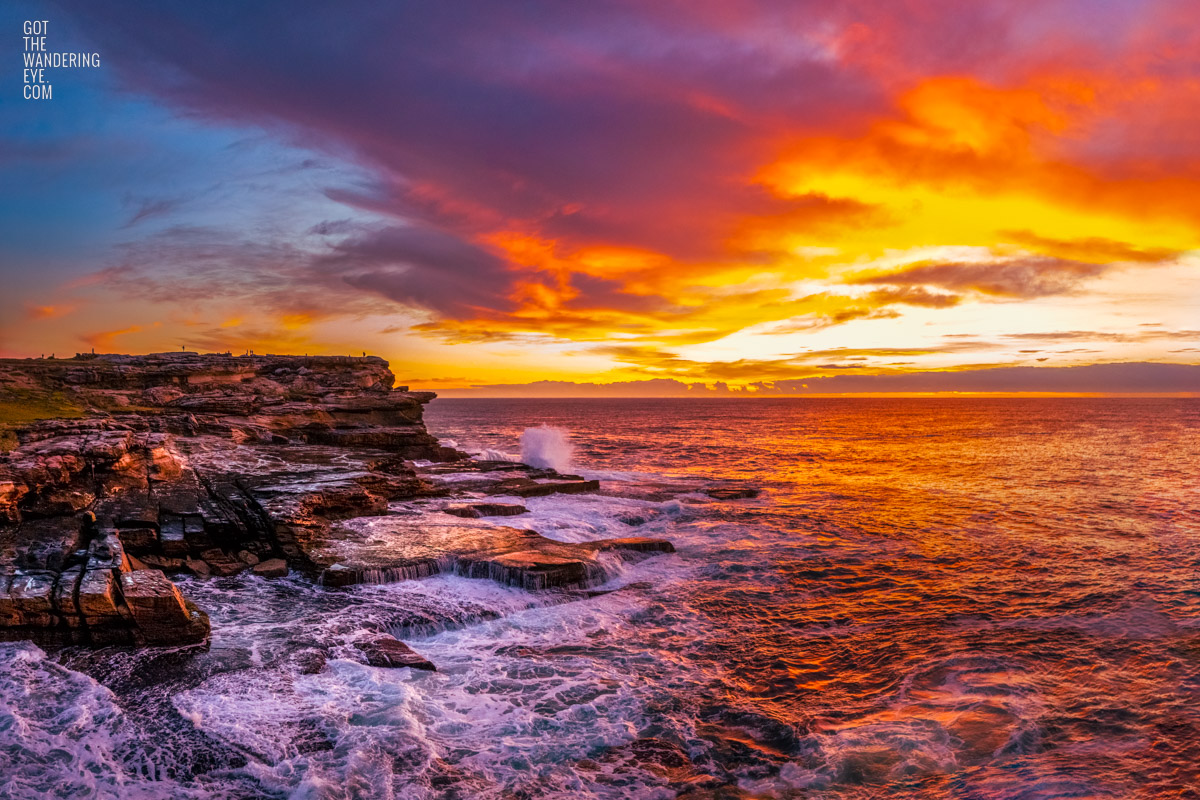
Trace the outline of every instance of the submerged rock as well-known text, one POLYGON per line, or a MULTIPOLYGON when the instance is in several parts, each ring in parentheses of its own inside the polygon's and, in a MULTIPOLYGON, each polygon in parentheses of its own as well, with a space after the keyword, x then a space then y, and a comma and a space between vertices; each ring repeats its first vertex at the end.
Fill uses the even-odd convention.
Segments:
POLYGON ((751 487, 713 487, 705 490, 705 494, 712 498, 722 500, 749 499, 759 497, 761 490, 751 487))
POLYGON ((386 668, 410 668, 436 672, 436 665, 414 651, 407 645, 388 635, 383 635, 369 640, 358 642, 354 645, 363 652, 369 665, 386 668))
POLYGON ((480 518, 490 516, 514 516, 528 513, 528 509, 524 506, 517 504, 495 503, 462 503, 453 504, 442 509, 443 513, 465 518, 480 518))

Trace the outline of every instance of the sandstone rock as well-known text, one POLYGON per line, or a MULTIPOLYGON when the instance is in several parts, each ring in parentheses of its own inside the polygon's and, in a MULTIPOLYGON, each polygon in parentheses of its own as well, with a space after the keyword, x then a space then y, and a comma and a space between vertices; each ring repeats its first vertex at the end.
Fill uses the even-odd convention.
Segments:
POLYGON ((528 513, 528 509, 522 505, 499 503, 464 503, 462 504, 453 504, 442 509, 443 513, 445 513, 464 518, 478 518, 490 516, 513 516, 528 513))
POLYGON ((0 454, 0 576, 0 628, 0 638, 34 635, 96 643, 199 643, 207 634, 207 618, 181 596, 160 570, 230 575, 252 567, 261 576, 286 576, 290 567, 333 584, 418 577, 448 570, 535 589, 586 586, 601 580, 617 558, 638 558, 671 547, 656 540, 615 540, 587 543, 558 543, 529 531, 471 522, 470 517, 525 513, 523 505, 462 501, 439 513, 402 517, 394 501, 417 497, 511 493, 526 496, 599 490, 599 483, 522 465, 463 462, 454 470, 476 473, 466 481, 436 481, 438 467, 414 470, 412 459, 449 462, 465 456, 438 443, 422 424, 422 408, 434 395, 397 389, 386 363, 377 358, 232 356, 172 353, 147 356, 101 356, 58 361, 0 361, 0 388, 15 376, 31 389, 62 394, 90 413, 78 419, 42 420, 17 430, 17 448, 0 454))
POLYGON ((149 644, 172 644, 195 643, 203 641, 208 635, 208 617, 194 607, 189 608, 176 586, 159 570, 144 570, 122 573, 120 577, 121 594, 136 624, 140 636, 149 644))
POLYGON ((308 552, 316 564, 324 568, 320 579, 329 586, 343 586, 355 583, 405 580, 452 572, 474 578, 485 578, 532 590, 555 588, 584 588, 601 582, 608 576, 598 554, 605 552, 636 560, 649 553, 674 551, 669 541, 638 537, 569 544, 549 539, 533 531, 464 520, 449 521, 445 517, 413 518, 389 516, 358 518, 334 524, 311 545, 308 552))
POLYGON ((90 569, 84 572, 78 588, 77 600, 79 610, 88 626, 119 620, 121 616, 118 610, 115 572, 108 569, 90 569))
POLYGON ((668 540, 646 537, 624 537, 598 541, 593 543, 601 551, 611 550, 652 553, 675 553, 675 548, 668 540))
POLYGON ((515 478, 495 483, 488 492, 492 494, 509 494, 526 498, 552 495, 556 493, 575 494, 596 492, 600 490, 599 481, 595 480, 561 481, 537 481, 526 478, 515 478))
POLYGON ((205 561, 198 559, 187 559, 185 563, 186 568, 195 575, 203 577, 208 576, 212 574, 212 568, 205 561))
POLYGON ((253 566, 252 571, 258 576, 270 578, 286 577, 289 573, 287 562, 282 559, 275 558, 263 561, 253 566))
POLYGON ((75 565, 59 574, 55 587, 54 596, 54 614, 72 628, 79 628, 83 626, 83 621, 81 613, 76 601, 76 596, 83 571, 82 565, 75 565))
POLYGON ((19 625, 31 627, 49 627, 57 623, 54 613, 53 599, 56 577, 53 573, 43 572, 29 573, 19 572, 13 576, 9 592, 19 625))
POLYGON ((249 565, 237 559, 218 548, 214 548, 205 551, 200 554, 201 559, 208 564, 213 574, 219 576, 232 576, 248 569, 249 565))
POLYGON ((163 554, 168 557, 177 558, 186 558, 190 551, 184 533, 184 525, 182 517, 166 517, 162 523, 160 531, 160 543, 163 554))
POLYGON ((20 625, 20 615, 16 607, 15 601, 11 594, 11 587, 13 579, 13 575, 0 574, 0 627, 8 627, 20 625))
POLYGON ((71 554, 82 546, 84 540, 83 529, 87 518, 78 515, 74 516, 28 520, 15 527, 0 527, 0 551, 13 561, 10 565, 29 570, 59 571, 71 554))
POLYGON ((163 406, 183 396, 183 392, 177 388, 166 386, 155 386, 145 390, 142 394, 143 401, 146 405, 155 406, 163 406))
POLYGON ((178 479, 186 468, 178 453, 165 438, 156 447, 152 442, 155 437, 146 437, 149 450, 149 461, 148 478, 152 481, 166 481, 178 479))
POLYGON ((429 660, 418 654, 405 644, 388 635, 383 635, 372 639, 355 643, 356 647, 364 653, 368 664, 375 667, 392 668, 401 668, 405 667, 430 671, 436 671, 436 667, 429 660))
POLYGON ((0 479, 0 520, 8 520, 14 522, 19 519, 18 505, 23 497, 29 492, 28 486, 23 483, 17 483, 12 480, 0 479))
POLYGON ((111 530, 101 534, 91 541, 88 548, 88 569, 113 569, 121 571, 130 571, 131 567, 125 554, 123 546, 116 532, 111 530))
POLYGON ((172 572, 184 569, 186 565, 186 560, 182 558, 176 558, 152 554, 147 554, 137 558, 129 555, 129 560, 134 569, 157 569, 167 572, 172 572), (139 562, 143 566, 138 566, 139 562))
POLYGON ((158 549, 158 529, 149 527, 138 527, 130 528, 126 527, 118 530, 118 537, 127 553, 149 553, 158 549))
POLYGON ((252 413, 259 407, 260 403, 258 399, 252 395, 220 392, 209 392, 199 394, 185 395, 170 401, 169 406, 190 411, 206 412, 223 415, 238 416, 246 416, 252 413))
POLYGON ((213 539, 206 525, 204 517, 198 514, 190 514, 183 517, 183 525, 184 537, 191 552, 201 552, 214 546, 213 539))
POLYGON ((97 499, 93 493, 84 489, 67 486, 68 487, 53 487, 43 493, 38 503, 38 511, 43 514, 60 515, 70 515, 91 505, 97 499))

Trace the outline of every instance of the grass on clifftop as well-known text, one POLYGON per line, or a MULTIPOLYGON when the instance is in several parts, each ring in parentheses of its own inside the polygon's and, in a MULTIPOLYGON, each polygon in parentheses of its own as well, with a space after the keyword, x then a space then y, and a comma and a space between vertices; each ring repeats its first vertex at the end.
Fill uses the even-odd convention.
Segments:
POLYGON ((11 389, 0 394, 0 453, 16 448, 17 440, 11 429, 16 427, 43 419, 76 418, 84 416, 84 410, 61 393, 50 393, 38 392, 26 389, 11 389))

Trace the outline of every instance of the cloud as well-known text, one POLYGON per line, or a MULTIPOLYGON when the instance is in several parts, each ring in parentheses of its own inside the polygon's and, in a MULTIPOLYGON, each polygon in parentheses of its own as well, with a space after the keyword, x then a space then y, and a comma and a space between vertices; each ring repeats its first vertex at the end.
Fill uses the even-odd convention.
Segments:
POLYGON ((1039 235, 1030 230, 1016 231, 1001 231, 999 235, 1006 240, 1027 248, 1055 257, 1100 264, 1119 262, 1160 264, 1172 261, 1182 255, 1183 251, 1162 247, 1138 247, 1130 243, 1099 237, 1091 237, 1076 239, 1056 239, 1039 235))
POLYGON ((513 279, 503 259, 439 230, 414 226, 391 226, 353 234, 334 243, 328 253, 313 258, 313 269, 331 276, 337 276, 349 286, 377 294, 401 305, 434 311, 443 316, 462 317, 484 309, 504 307, 513 279))
MULTIPOLYGON (((762 335, 784 335, 803 332, 810 332, 840 325, 856 320, 871 319, 889 319, 899 316, 897 312, 883 308, 874 308, 863 306, 851 306, 826 313, 810 314, 789 319, 755 333, 762 335)), ((885 299, 883 303, 894 302, 885 299)))
POLYGON ((26 314, 27 318, 33 320, 54 319, 62 317, 71 313, 77 309, 77 305, 73 304, 65 304, 60 303, 52 305, 26 305, 26 314))
POLYGON ((849 365, 844 362, 907 356, 924 356, 936 354, 962 353, 993 348, 992 342, 968 341, 953 341, 922 347, 894 347, 862 348, 842 347, 813 349, 773 358, 745 358, 723 361, 701 361, 685 358, 670 350, 649 345, 632 344, 602 345, 589 348, 585 354, 606 356, 631 367, 642 375, 669 377, 695 382, 734 381, 742 385, 764 380, 781 380, 813 375, 815 370, 840 370, 866 366, 861 364, 849 365))
POLYGON ((918 262, 893 272, 854 279, 853 283, 911 288, 932 286, 951 292, 974 292, 997 297, 1028 299, 1071 293, 1086 279, 1096 277, 1109 270, 1109 265, 1084 262, 1046 256, 1026 255, 987 262, 918 262))
POLYGON ((922 372, 897 372, 888 374, 813 376, 756 383, 754 391, 734 390, 721 381, 710 384, 663 379, 602 384, 555 381, 546 381, 524 384, 488 384, 441 390, 442 397, 646 397, 794 396, 835 394, 1022 393, 1092 394, 1177 394, 1200 395, 1200 365, 1139 362, 1061 367, 1013 367, 967 368, 950 371, 922 372))
POLYGON ((130 204, 137 206, 130 218, 122 227, 128 229, 145 220, 167 215, 178 207, 178 201, 164 198, 157 199, 144 199, 136 201, 131 200, 130 204))
POLYGON ((140 332, 143 328, 139 325, 132 325, 121 329, 96 332, 83 335, 81 339, 94 349, 100 352, 113 352, 116 338, 127 335, 140 332))
POLYGON ((947 308, 957 305, 962 299, 960 295, 932 292, 921 286, 913 286, 909 285, 882 289, 872 292, 869 296, 872 302, 882 305, 897 303, 934 308, 947 308))
MULTIPOLYGON (((1172 263, 1198 244, 1200 162, 1195 158, 1200 40, 1194 6, 1172 0, 1081 5, 1078 0, 878 3, 756 0, 748 3, 395 3, 367 0, 350 13, 310 0, 238 3, 235 26, 218 3, 161 3, 137 9, 63 0, 57 6, 82 41, 116 57, 95 95, 101 108, 120 108, 102 150, 122 159, 96 158, 86 125, 59 141, 39 142, 37 132, 0 133, 0 168, 23 170, 75 163, 72 173, 99 169, 80 196, 113 192, 108 248, 93 247, 92 211, 64 217, 60 225, 88 243, 84 262, 103 266, 79 293, 103 290, 149 309, 168 304, 220 345, 291 319, 310 329, 372 315, 395 317, 372 330, 409 331, 478 356, 489 347, 524 348, 531 363, 541 345, 634 340, 665 352, 749 329, 802 338, 839 326, 888 338, 936 310, 982 300, 1025 301, 1085 294, 1100 276, 1172 263), (986 258, 895 259, 934 246, 987 252, 986 258), (166 117, 152 152, 142 155, 147 107, 166 117), (190 158, 216 132, 222 133, 218 158, 190 158), (250 320, 231 332, 214 322, 232 315, 250 320), (203 174, 174 189, 183 164, 203 174), (220 171, 241 158, 236 182, 220 171), (845 273, 885 262, 870 274, 845 273), (132 96, 136 110, 112 102, 132 96)), ((778 374, 797 365, 749 358, 708 372, 778 374)), ((652 355, 632 366, 700 374, 707 368, 652 355)), ((33 185, 26 174, 4 173, 8 185, 33 185)), ((304 343, 293 331, 271 341, 304 343)))
POLYGON ((381 270, 389 263, 384 256, 372 263, 368 252, 355 262, 353 239, 342 253, 307 248, 298 243, 271 238, 257 239, 231 235, 216 227, 175 225, 117 247, 115 264, 87 274, 65 285, 71 291, 106 291, 124 298, 138 298, 155 303, 179 306, 191 312, 211 307, 223 317, 237 316, 229 310, 243 307, 275 317, 302 315, 315 319, 397 310, 394 305, 347 283, 343 272, 331 267, 356 263, 359 267, 375 263, 381 270), (186 265, 186 271, 163 270, 163 264, 186 265), (317 252, 325 253, 327 261, 317 259, 317 252))
POLYGON ((1032 340, 1051 342, 1083 340, 1122 343, 1132 343, 1162 340, 1191 340, 1200 341, 1200 330, 1180 329, 1182 330, 1143 330, 1130 333, 1075 330, 1071 331, 1033 332, 1002 334, 1000 338, 1019 341, 1032 340))

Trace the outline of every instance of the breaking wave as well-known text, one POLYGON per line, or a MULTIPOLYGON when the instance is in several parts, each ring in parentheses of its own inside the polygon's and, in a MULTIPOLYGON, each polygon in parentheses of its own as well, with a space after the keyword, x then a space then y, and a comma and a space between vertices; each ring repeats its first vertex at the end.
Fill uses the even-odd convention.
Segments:
POLYGON ((520 460, 524 463, 537 468, 548 468, 563 472, 569 471, 575 449, 568 437, 568 432, 562 429, 543 425, 525 429, 520 438, 521 454, 520 460))

